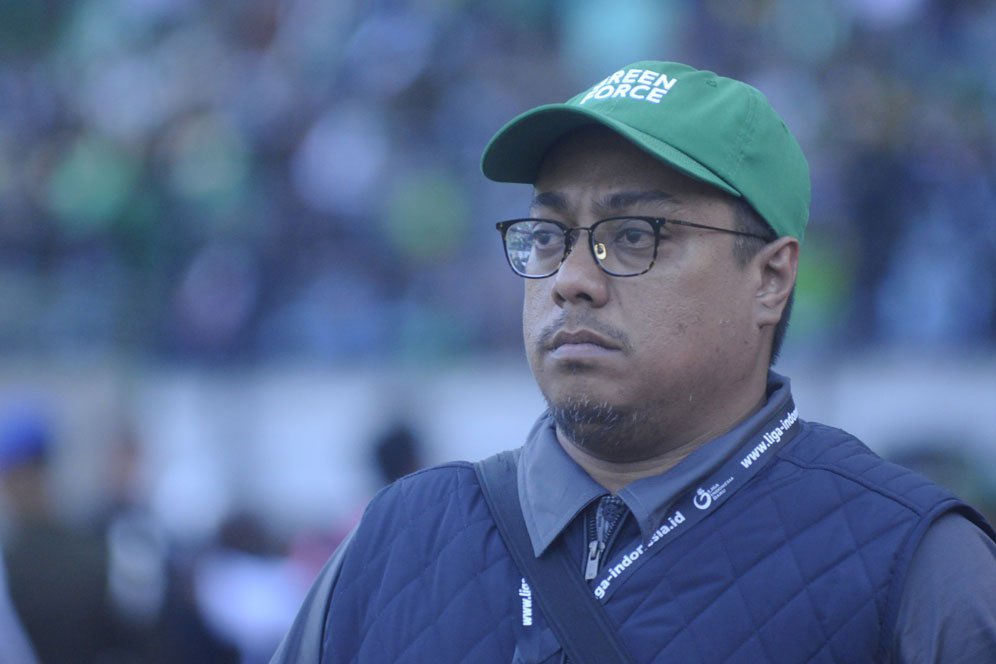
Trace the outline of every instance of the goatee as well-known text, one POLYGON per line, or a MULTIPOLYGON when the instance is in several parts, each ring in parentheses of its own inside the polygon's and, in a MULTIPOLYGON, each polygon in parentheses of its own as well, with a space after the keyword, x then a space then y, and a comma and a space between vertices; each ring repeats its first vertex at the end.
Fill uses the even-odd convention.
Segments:
POLYGON ((587 397, 572 397, 555 404, 548 400, 549 411, 560 433, 572 442, 597 457, 615 459, 628 456, 627 452, 643 428, 640 417, 637 413, 617 408, 607 403, 593 401, 587 397))

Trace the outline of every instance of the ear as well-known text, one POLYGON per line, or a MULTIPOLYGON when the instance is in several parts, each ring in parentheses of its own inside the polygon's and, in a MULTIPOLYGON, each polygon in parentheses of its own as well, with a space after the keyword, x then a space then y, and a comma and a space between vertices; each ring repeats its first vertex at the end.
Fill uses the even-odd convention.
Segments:
POLYGON ((756 319, 759 327, 777 325, 795 284, 798 266, 799 244, 797 239, 790 237, 782 237, 765 246, 753 259, 752 263, 759 272, 760 280, 756 294, 755 309, 756 319))

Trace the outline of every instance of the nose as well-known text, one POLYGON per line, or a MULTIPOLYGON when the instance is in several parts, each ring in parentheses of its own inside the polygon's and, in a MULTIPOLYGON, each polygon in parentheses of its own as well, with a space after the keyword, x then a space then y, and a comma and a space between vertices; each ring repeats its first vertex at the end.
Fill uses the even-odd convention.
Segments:
POLYGON ((590 250, 588 239, 583 233, 576 233, 572 247, 556 274, 551 277, 554 281, 552 296, 557 306, 563 307, 569 303, 574 304, 586 303, 590 306, 599 307, 604 305, 608 297, 608 276, 597 264, 590 250))

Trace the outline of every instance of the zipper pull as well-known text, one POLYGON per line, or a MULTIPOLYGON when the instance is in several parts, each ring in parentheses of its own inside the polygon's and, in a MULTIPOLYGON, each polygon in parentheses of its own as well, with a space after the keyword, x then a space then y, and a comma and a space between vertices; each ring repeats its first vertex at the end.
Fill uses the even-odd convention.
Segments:
POLYGON ((600 557, 604 549, 604 545, 596 540, 592 540, 589 545, 589 551, 585 571, 585 581, 594 580, 598 572, 600 557))

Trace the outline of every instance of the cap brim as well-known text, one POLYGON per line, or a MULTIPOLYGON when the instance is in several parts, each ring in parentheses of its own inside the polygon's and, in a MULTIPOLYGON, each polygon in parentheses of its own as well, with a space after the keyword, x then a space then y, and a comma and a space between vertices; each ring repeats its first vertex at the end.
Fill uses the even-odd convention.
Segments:
POLYGON ((531 110, 516 117, 499 130, 485 148, 480 165, 485 176, 493 181, 534 184, 542 161, 549 148, 561 137, 573 130, 586 125, 599 124, 614 131, 654 157, 691 177, 709 184, 737 197, 742 195, 708 168, 678 149, 645 133, 597 112, 566 104, 549 104, 531 110))

